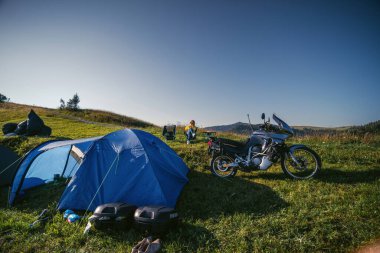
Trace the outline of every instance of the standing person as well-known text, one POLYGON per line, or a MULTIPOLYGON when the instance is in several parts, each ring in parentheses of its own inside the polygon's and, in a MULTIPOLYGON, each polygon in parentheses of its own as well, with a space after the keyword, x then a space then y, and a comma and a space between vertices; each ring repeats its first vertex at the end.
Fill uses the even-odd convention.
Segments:
POLYGON ((190 144, 190 140, 191 140, 195 139, 196 135, 197 127, 195 125, 195 121, 193 120, 191 120, 189 126, 188 124, 185 128, 185 134, 187 138, 187 144, 190 144))

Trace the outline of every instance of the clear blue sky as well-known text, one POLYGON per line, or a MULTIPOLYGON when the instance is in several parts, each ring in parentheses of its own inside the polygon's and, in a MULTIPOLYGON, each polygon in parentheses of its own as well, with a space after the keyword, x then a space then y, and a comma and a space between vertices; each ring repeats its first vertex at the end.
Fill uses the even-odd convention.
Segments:
POLYGON ((192 118, 201 126, 233 123, 239 121, 246 121, 246 114, 250 112, 253 122, 259 122, 260 112, 276 113, 291 125, 337 126, 359 124, 380 119, 380 1, 243 1, 108 1, 30 0, 0 1, 0 92, 15 102, 58 108, 60 98, 67 100, 77 92, 81 98, 80 107, 86 108, 104 109, 135 117, 161 125, 168 123, 187 122, 192 118))

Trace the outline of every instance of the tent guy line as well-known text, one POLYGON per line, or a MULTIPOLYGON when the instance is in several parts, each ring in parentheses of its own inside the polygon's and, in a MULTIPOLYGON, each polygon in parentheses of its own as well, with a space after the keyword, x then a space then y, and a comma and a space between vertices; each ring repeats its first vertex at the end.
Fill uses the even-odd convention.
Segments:
POLYGON ((0 175, 5 172, 9 169, 15 164, 19 161, 23 159, 27 154, 28 153, 25 154, 21 157, 16 160, 5 168, 5 169, 0 172, 0 175))
POLYGON ((106 174, 103 178, 102 181, 94 195, 90 203, 86 209, 85 212, 84 216, 86 216, 87 213, 90 207, 99 191, 107 177, 112 168, 115 163, 116 159, 117 161, 116 170, 118 165, 119 159, 119 154, 121 153, 117 153, 117 154, 114 160, 108 170, 106 174))

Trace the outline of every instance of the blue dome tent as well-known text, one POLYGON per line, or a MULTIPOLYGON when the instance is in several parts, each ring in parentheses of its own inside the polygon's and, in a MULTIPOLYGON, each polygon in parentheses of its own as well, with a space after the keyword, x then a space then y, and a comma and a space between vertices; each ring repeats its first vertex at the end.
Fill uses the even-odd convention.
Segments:
POLYGON ((45 142, 29 152, 21 162, 14 178, 9 199, 9 204, 13 204, 20 192, 50 182, 59 177, 71 178, 58 203, 58 209, 93 210, 99 205, 112 202, 124 202, 138 206, 151 205, 162 205, 174 207, 182 189, 188 181, 187 176, 189 169, 178 155, 168 146, 158 138, 144 131, 132 129, 124 129, 99 137, 84 139, 64 141, 53 141, 45 142))

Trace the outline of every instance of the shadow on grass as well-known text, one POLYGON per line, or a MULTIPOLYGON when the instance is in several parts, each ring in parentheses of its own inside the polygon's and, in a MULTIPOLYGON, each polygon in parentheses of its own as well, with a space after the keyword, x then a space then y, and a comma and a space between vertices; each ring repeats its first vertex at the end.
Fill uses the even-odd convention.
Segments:
MULTIPOLYGON (((196 252, 200 248, 206 247, 215 249, 219 247, 219 242, 212 233, 204 227, 183 222, 180 222, 179 225, 171 229, 168 233, 159 235, 152 235, 153 239, 160 238, 163 243, 163 247, 169 252, 176 252, 180 248, 186 248, 188 252, 196 252)), ((116 241, 120 243, 126 243, 132 246, 136 244, 145 237, 150 235, 139 230, 134 227, 130 227, 128 230, 117 230, 111 229, 91 231, 90 235, 94 236, 100 240, 107 241, 116 241)))
POLYGON ((217 249, 221 246, 219 242, 212 232, 203 227, 187 223, 181 223, 177 229, 170 231, 168 235, 164 237, 165 241, 165 245, 172 244, 172 248, 178 250, 179 247, 176 247, 177 244, 181 244, 180 248, 186 248, 188 252, 197 252, 201 248, 217 249))
POLYGON ((8 206, 7 204, 8 198, 9 188, 7 187, 1 187, 0 190, 0 208, 4 208, 8 206))
POLYGON ((48 208, 54 210, 66 186, 65 180, 55 181, 50 183, 27 190, 25 192, 22 196, 17 198, 15 202, 14 207, 20 210, 35 211, 39 212, 44 209, 50 207, 48 208))
POLYGON ((287 206, 287 203, 276 194, 270 187, 257 183, 249 181, 239 177, 236 177, 230 180, 219 178, 211 174, 207 174, 196 171, 191 171, 188 176, 189 182, 184 191, 177 205, 180 213, 183 217, 190 218, 199 218, 203 219, 212 218, 216 218, 220 215, 229 215, 242 213, 251 215, 260 216, 277 211, 287 206))
MULTIPOLYGON (((201 248, 209 250, 219 248, 219 242, 211 231, 201 225, 194 224, 191 220, 196 219, 212 219, 219 220, 220 216, 227 215, 244 214, 256 216, 261 216, 276 212, 287 206, 287 203, 278 196, 272 189, 267 186, 236 177, 232 180, 226 180, 218 178, 213 175, 192 170, 189 174, 189 182, 179 199, 177 207, 179 213, 183 220, 177 228, 169 232, 165 237, 165 248, 169 249, 178 249, 178 247, 186 247, 190 252, 194 252, 201 248)), ((63 191, 66 186, 64 182, 58 181, 39 187, 27 191, 23 199, 18 200, 15 206, 16 209, 28 212, 40 212, 45 208, 54 209, 63 191)), ((130 243, 133 245, 143 238, 143 234, 133 228, 131 230, 119 232, 116 231, 104 232, 99 231, 95 234, 101 238, 107 237, 111 240, 130 243)), ((44 231, 43 226, 41 229, 35 231, 44 231)))
MULTIPOLYGON (((210 174, 202 173, 194 170, 189 173, 189 182, 185 187, 180 197, 177 205, 180 215, 185 218, 213 218, 223 214, 227 215, 243 213, 252 215, 259 216, 274 212, 287 206, 287 203, 283 200, 269 187, 258 183, 252 182, 240 177, 236 177, 231 180, 222 179, 210 174)), ((38 212, 47 207, 54 208, 58 201, 66 186, 65 181, 58 181, 26 191, 24 197, 17 200, 15 204, 15 208, 22 210, 34 211, 38 212)))
POLYGON ((380 168, 375 168, 363 170, 348 170, 334 169, 326 168, 325 170, 323 167, 320 173, 315 179, 324 182, 328 183, 347 184, 368 183, 376 181, 380 179, 380 168))
MULTIPOLYGON (((375 168, 363 170, 347 170, 341 169, 323 168, 320 172, 313 180, 321 181, 323 182, 330 183, 347 184, 368 183, 373 182, 380 179, 380 168, 375 168)), ((250 180, 256 179, 258 178, 266 180, 284 180, 289 178, 282 173, 276 173, 268 172, 262 171, 264 172, 253 172, 248 174, 240 175, 243 178, 250 180)))
POLYGON ((255 172, 251 172, 248 174, 242 175, 240 174, 241 177, 251 180, 256 179, 275 180, 283 180, 287 179, 287 177, 284 173, 280 172, 280 173, 275 172, 259 171, 253 171, 255 172))

